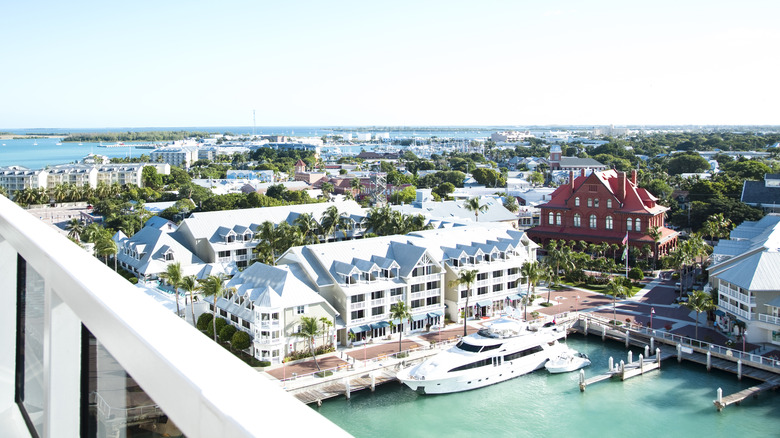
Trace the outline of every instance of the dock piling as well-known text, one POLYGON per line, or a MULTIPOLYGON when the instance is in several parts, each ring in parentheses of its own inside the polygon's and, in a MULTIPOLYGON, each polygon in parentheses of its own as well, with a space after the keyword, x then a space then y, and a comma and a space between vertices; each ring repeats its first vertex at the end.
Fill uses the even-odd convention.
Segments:
POLYGON ((645 345, 644 350, 644 356, 646 357, 650 357, 650 347, 647 345, 645 345))
POLYGON ((706 360, 706 367, 707 371, 710 371, 711 369, 711 352, 709 351, 707 351, 706 360))
POLYGON ((583 320, 584 324, 584 334, 586 338, 588 334, 588 320, 587 318, 583 320))
POLYGON ((581 392, 584 392, 586 387, 585 378, 584 369, 580 369, 579 376, 579 387, 581 392))
POLYGON ((371 373, 371 383, 370 388, 373 393, 375 391, 376 383, 376 377, 374 373, 371 373))
POLYGON ((629 348, 629 343, 630 333, 628 329, 625 333, 625 347, 628 348, 629 348))
POLYGON ((345 388, 345 393, 346 399, 350 399, 351 395, 350 390, 350 383, 349 378, 345 378, 344 380, 345 388))
POLYGON ((613 357, 610 356, 609 361, 609 372, 613 372, 614 370, 614 361, 613 357))
POLYGON ((605 341, 606 337, 606 326, 602 326, 602 341, 605 341))
POLYGON ((651 337, 650 340, 650 350, 654 350, 655 349, 654 346, 654 337, 651 337))
POLYGON ((681 344, 678 343, 676 349, 677 347, 677 357, 678 363, 680 363, 682 359, 682 348, 681 344))
POLYGON ((661 359, 660 348, 656 348, 656 359, 659 365, 659 369, 660 367, 661 359))
POLYGON ((740 380, 741 382, 742 376, 742 361, 740 358, 737 362, 737 374, 738 380, 740 380))
POLYGON ((632 364, 633 362, 633 356, 632 351, 629 351, 627 357, 627 362, 628 364, 632 364))
POLYGON ((639 356, 640 373, 643 374, 644 374, 644 357, 641 353, 639 356))

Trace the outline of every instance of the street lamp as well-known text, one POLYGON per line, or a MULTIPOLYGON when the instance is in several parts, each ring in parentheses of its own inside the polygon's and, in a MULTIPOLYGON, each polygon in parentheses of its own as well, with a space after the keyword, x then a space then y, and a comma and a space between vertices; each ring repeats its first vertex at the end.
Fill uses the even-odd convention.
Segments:
POLYGON ((654 307, 651 307, 650 318, 650 329, 652 330, 653 327, 652 322, 653 316, 655 312, 654 309, 654 307))

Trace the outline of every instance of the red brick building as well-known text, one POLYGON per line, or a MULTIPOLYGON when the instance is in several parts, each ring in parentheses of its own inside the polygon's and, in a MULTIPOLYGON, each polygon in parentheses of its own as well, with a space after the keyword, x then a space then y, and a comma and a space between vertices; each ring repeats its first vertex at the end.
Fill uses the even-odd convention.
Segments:
POLYGON ((569 181, 553 192, 550 201, 539 206, 541 210, 541 218, 540 225, 527 230, 528 236, 538 243, 545 245, 550 239, 583 241, 596 244, 604 242, 621 244, 628 231, 629 245, 640 248, 646 245, 654 248, 654 241, 647 233, 653 226, 658 226, 662 234, 658 246, 659 256, 667 253, 675 247, 677 242, 677 232, 664 226, 664 215, 668 208, 656 203, 657 199, 645 189, 636 186, 636 171, 632 171, 630 180, 625 173, 612 170, 606 170, 585 175, 584 170, 575 178, 574 173, 570 172, 569 181))

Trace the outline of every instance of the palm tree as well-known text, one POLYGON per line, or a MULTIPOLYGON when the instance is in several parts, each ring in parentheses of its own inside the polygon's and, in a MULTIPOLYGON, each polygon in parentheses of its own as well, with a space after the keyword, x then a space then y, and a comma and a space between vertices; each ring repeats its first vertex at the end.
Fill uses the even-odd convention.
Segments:
POLYGON ((183 290, 189 294, 189 297, 191 309, 191 313, 193 324, 195 326, 196 322, 194 311, 194 306, 193 291, 197 289, 197 281, 195 275, 190 275, 182 278, 181 281, 180 286, 183 290))
POLYGON ((225 290, 223 283, 223 278, 221 274, 219 275, 211 275, 199 282, 198 291, 199 289, 204 297, 213 297, 213 311, 214 317, 212 318, 214 335, 214 341, 217 342, 216 319, 218 315, 217 306, 216 306, 218 297, 222 296, 225 290))
POLYGON ((307 243, 321 243, 318 236, 319 232, 319 225, 311 213, 302 213, 294 220, 294 224, 298 227, 306 240, 307 243))
POLYGON ((117 265, 117 259, 116 255, 118 252, 118 248, 116 242, 109 235, 105 234, 106 235, 101 235, 95 246, 95 250, 97 254, 104 257, 104 261, 107 266, 108 260, 108 256, 110 255, 114 258, 114 263, 115 273, 118 270, 117 265))
POLYGON ((721 238, 722 237, 728 237, 732 222, 724 217, 723 213, 719 213, 710 216, 703 224, 703 230, 706 235, 710 236, 710 242, 713 242, 715 237, 721 238))
POLYGON ((660 227, 656 226, 652 226, 648 231, 648 236, 652 238, 654 243, 653 251, 654 257, 654 261, 653 266, 655 271, 657 266, 658 256, 658 245, 662 236, 662 232, 660 231, 660 227))
POLYGON ((182 275, 181 266, 180 262, 176 262, 167 265, 165 272, 159 274, 159 277, 166 281, 173 289, 174 295, 176 302, 177 312, 177 316, 181 316, 178 298, 178 289, 181 284, 182 280, 182 275))
POLYGON ((328 333, 329 332, 329 328, 333 325, 332 321, 328 318, 326 317, 322 317, 318 320, 322 325, 323 344, 321 345, 326 345, 325 341, 325 337, 328 333))
POLYGON ((67 224, 65 228, 68 233, 68 237, 77 241, 80 241, 80 236, 84 229, 83 225, 81 221, 73 217, 67 224))
POLYGON ((712 301, 712 296, 707 292, 697 290, 690 295, 688 301, 682 304, 696 313, 696 326, 695 337, 698 341, 698 336, 699 314, 702 312, 707 312, 714 309, 716 307, 712 301))
POLYGON ((356 192, 350 192, 354 194, 359 194, 362 188, 362 186, 361 182, 359 178, 353 178, 350 183, 350 188, 356 192))
POLYGON ((304 338, 308 341, 308 348, 313 358, 318 371, 321 371, 317 361, 314 345, 314 339, 323 332, 318 324, 318 320, 314 317, 301 316, 301 322, 299 332, 293 333, 293 337, 304 338))
POLYGON ((399 301, 390 306, 390 310, 389 314, 390 318, 399 320, 399 331, 398 329, 399 337, 399 354, 402 348, 402 344, 403 324, 404 320, 408 320, 411 316, 409 309, 404 301, 399 301))
POLYGON ((484 213, 488 208, 488 204, 480 204, 479 197, 474 197, 465 201, 464 206, 469 211, 474 212, 476 222, 478 222, 479 213, 484 213))
POLYGON ((613 296, 613 321, 617 321, 616 318, 616 300, 618 295, 627 295, 627 288, 623 285, 622 279, 618 278, 619 279, 611 279, 606 286, 605 291, 606 294, 613 296))
POLYGON ((450 282, 450 286, 466 285, 466 300, 464 308, 464 332, 463 336, 467 336, 467 318, 469 306, 469 298, 471 294, 471 289, 477 278, 478 270, 462 270, 458 273, 458 277, 454 280, 450 282))
POLYGON ((333 235, 335 239, 335 233, 338 226, 339 222, 341 216, 336 206, 331 206, 326 209, 321 218, 320 221, 322 232, 327 242, 329 236, 333 235))

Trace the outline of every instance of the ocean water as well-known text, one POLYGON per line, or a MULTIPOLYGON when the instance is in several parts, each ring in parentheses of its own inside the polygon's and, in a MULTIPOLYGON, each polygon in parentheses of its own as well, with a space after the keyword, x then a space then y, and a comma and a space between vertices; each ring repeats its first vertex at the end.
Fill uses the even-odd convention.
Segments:
MULTIPOLYGON (((724 396, 756 384, 747 378, 740 382, 733 374, 717 371, 708 372, 701 366, 669 359, 663 363, 661 371, 656 371, 621 382, 608 380, 589 386, 583 394, 578 389, 578 372, 552 375, 543 370, 484 388, 455 394, 422 396, 397 383, 381 384, 374 393, 366 390, 354 393, 349 401, 342 397, 323 402, 322 407, 314 409, 356 437, 439 437, 548 437, 552 436, 581 437, 776 437, 780 437, 780 392, 768 392, 718 412, 713 405, 717 388, 722 388, 724 396)), ((609 341, 604 343, 597 337, 572 336, 568 341, 569 345, 588 354, 593 362, 586 370, 586 378, 606 371, 610 355, 617 361, 626 359, 627 352, 620 343, 609 341)), ((632 349, 635 360, 642 351, 632 349)))
POLYGON ((111 158, 132 156, 138 158, 142 153, 148 155, 151 150, 147 149, 137 149, 131 146, 116 148, 107 148, 99 147, 99 143, 84 143, 80 146, 76 143, 70 142, 57 145, 60 140, 55 138, 35 139, 0 140, 0 167, 5 167, 15 165, 23 166, 32 169, 41 169, 49 165, 65 164, 79 161, 90 153, 105 155, 111 158))

